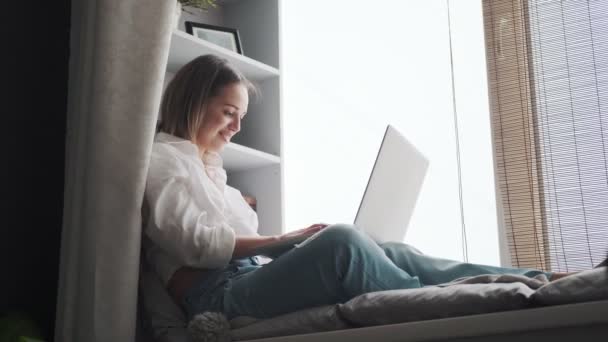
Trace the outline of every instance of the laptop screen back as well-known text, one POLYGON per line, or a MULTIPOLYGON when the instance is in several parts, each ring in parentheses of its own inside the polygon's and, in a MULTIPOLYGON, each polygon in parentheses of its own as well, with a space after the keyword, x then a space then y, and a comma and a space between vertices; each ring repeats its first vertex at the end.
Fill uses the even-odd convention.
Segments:
POLYGON ((421 189, 429 164, 428 160, 399 132, 393 127, 389 125, 386 131, 356 217, 354 224, 368 234, 379 243, 391 241, 403 241, 421 189))

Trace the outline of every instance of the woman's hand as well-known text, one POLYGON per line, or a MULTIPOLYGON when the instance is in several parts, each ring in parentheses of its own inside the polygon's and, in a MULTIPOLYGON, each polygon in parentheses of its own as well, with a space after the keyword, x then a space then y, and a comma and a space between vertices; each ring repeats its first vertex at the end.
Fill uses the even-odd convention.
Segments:
POLYGON ((314 224, 309 227, 290 232, 282 235, 268 236, 237 236, 233 253, 232 258, 235 259, 256 255, 259 247, 275 243, 293 239, 301 241, 294 241, 294 243, 298 243, 318 232, 326 228, 329 224, 314 224))
POLYGON ((324 229, 330 225, 322 223, 317 223, 319 224, 314 224, 308 227, 290 232, 282 235, 278 236, 279 241, 281 241, 299 237, 308 237, 324 229))

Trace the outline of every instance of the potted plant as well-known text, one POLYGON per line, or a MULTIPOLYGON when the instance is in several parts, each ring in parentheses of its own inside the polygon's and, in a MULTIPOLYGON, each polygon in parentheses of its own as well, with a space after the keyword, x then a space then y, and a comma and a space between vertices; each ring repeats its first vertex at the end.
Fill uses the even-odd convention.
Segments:
POLYGON ((177 29, 179 23, 179 19, 181 15, 182 10, 192 14, 192 13, 183 8, 188 7, 198 9, 204 11, 208 11, 209 8, 216 8, 218 5, 216 0, 177 0, 176 5, 175 12, 174 25, 177 29))
POLYGON ((190 7, 202 10, 202 11, 206 11, 210 8, 215 8, 218 6, 216 0, 177 0, 178 4, 178 6, 183 7, 187 6, 190 7))

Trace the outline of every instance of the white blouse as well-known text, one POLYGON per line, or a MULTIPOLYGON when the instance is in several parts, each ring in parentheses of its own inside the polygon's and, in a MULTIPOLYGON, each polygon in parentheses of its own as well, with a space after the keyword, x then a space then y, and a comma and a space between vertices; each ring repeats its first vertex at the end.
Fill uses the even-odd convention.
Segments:
POLYGON ((174 272, 182 266, 188 266, 213 269, 226 266, 231 259, 235 244, 235 236, 257 236, 258 220, 257 215, 245 201, 238 190, 225 184, 227 179, 220 154, 212 152, 206 153, 201 160, 197 146, 189 141, 164 133, 158 133, 154 140, 146 185, 144 212, 144 247, 145 257, 166 286, 174 272))

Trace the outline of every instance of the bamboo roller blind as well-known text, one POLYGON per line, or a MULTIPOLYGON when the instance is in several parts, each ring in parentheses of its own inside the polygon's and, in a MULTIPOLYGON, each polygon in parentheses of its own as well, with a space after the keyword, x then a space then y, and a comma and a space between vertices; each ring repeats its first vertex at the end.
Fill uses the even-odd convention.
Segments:
POLYGON ((483 0, 490 106, 494 146, 496 175, 504 216, 504 223, 512 264, 519 267, 530 267, 558 271, 571 271, 587 269, 604 259, 608 244, 608 0, 483 0))

